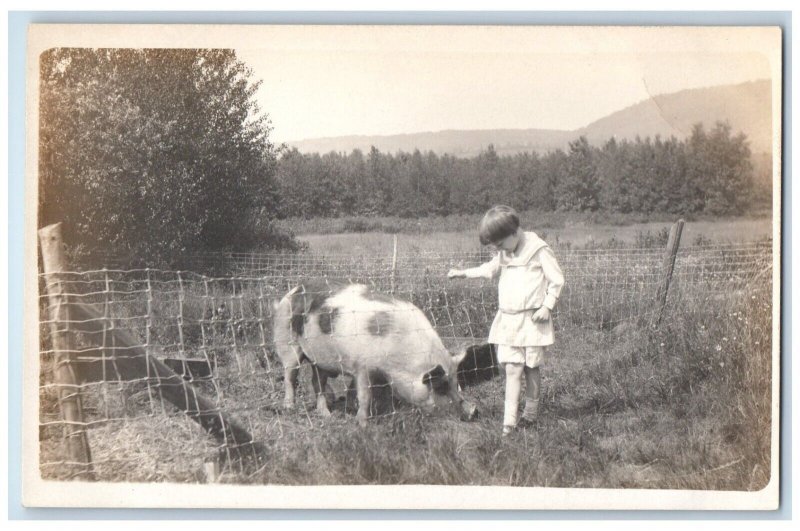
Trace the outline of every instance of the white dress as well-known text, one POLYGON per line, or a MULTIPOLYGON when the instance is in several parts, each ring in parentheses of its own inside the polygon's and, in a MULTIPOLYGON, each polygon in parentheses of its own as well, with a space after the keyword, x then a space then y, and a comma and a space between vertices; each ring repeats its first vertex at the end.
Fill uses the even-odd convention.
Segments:
POLYGON ((463 271, 468 278, 493 278, 499 274, 498 297, 498 312, 493 321, 487 342, 500 345, 519 346, 548 346, 554 343, 552 317, 544 322, 534 322, 531 316, 543 306, 553 310, 564 283, 563 273, 550 247, 533 232, 523 232, 519 245, 514 253, 503 251, 498 252, 491 261, 476 267, 463 271))

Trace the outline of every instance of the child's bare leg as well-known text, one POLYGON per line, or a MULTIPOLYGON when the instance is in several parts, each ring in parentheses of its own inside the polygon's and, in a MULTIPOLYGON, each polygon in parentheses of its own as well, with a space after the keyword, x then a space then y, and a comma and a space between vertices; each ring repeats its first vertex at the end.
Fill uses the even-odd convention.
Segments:
POLYGON ((541 388, 541 375, 539 367, 531 367, 525 366, 526 390, 526 394, 525 407, 523 413, 523 417, 527 420, 535 420, 538 416, 539 403, 541 388))
POLYGON ((505 363, 506 381, 506 388, 504 408, 504 417, 503 426, 516 426, 518 418, 519 399, 521 390, 521 384, 524 364, 519 363, 505 363))

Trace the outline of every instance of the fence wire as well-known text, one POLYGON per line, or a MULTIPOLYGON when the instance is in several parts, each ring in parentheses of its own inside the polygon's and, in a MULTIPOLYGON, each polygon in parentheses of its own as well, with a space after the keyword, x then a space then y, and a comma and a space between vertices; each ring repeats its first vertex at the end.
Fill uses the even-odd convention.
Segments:
MULTIPOLYGON (((406 324, 383 334, 374 306, 365 307, 362 315, 339 316, 340 322, 361 320, 379 328, 358 338, 358 332, 326 329, 321 319, 315 330, 318 335, 351 334, 352 344, 397 345, 392 353, 380 348, 368 353, 370 366, 384 369, 370 376, 374 400, 370 413, 375 420, 415 410, 410 398, 413 385, 408 367, 396 367, 400 358, 410 367, 420 358, 429 365, 439 361, 417 341, 432 329, 450 351, 486 352, 486 339, 497 309, 497 281, 446 279, 449 267, 473 267, 491 258, 487 253, 419 253, 388 257, 224 253, 194 256, 198 270, 230 271, 226 276, 151 269, 97 269, 40 276, 41 345, 40 400, 40 466, 44 478, 63 479, 76 476, 63 441, 64 420, 59 415, 53 362, 66 354, 80 379, 79 388, 95 473, 100 480, 204 481, 203 462, 232 446, 230 439, 212 437, 169 399, 168 386, 208 398, 209 413, 232 417, 259 442, 297 436, 318 417, 312 370, 303 364, 294 409, 285 408, 287 380, 278 351, 286 339, 274 335, 277 302, 297 285, 320 286, 309 281, 360 283, 387 297, 373 304, 391 305, 392 300, 409 302, 421 310, 431 327, 413 319, 407 306, 397 306, 386 322, 406 324), (46 286, 58 281, 70 304, 90 307, 96 313, 53 322, 46 286), (180 382, 166 379, 146 361, 144 373, 132 375, 124 363, 127 355, 160 361, 183 378, 180 382), (52 326, 70 332, 70 352, 55 353, 50 340, 52 326), (121 332, 129 341, 120 344, 121 332)), ((653 326, 662 311, 657 295, 664 280, 663 249, 554 249, 566 279, 554 316, 556 342, 549 355, 567 359, 577 350, 612 348, 622 342, 640 342, 643 350, 670 346, 652 340, 653 326)), ((768 349, 771 331, 772 247, 766 243, 681 248, 677 257, 661 328, 681 330, 688 336, 711 334, 712 353, 705 354, 710 369, 723 348, 745 340, 768 349)), ((463 366, 459 381, 464 396, 490 417, 502 418, 503 397, 502 370, 489 355, 490 364, 463 366), (480 372, 497 378, 471 377, 480 372)), ((340 376, 330 380, 323 396, 336 417, 352 423, 358 395, 343 353, 338 351, 340 376)), ((297 314, 310 330, 321 308, 312 306, 297 314)), ((337 291, 331 288, 315 293, 322 304, 337 291)), ((558 393, 555 383, 547 392, 558 393)))

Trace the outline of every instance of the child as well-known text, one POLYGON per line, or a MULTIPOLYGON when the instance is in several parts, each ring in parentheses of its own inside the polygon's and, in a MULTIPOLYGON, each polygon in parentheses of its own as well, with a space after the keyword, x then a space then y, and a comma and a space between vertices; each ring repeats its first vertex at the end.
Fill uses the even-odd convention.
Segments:
POLYGON ((518 213, 509 206, 495 206, 486 213, 479 226, 479 239, 483 245, 490 245, 499 252, 488 262, 477 267, 463 270, 451 269, 447 278, 492 278, 499 274, 499 309, 491 327, 488 341, 497 345, 497 359, 506 372, 506 391, 504 409, 503 435, 508 435, 517 425, 522 375, 526 380, 526 397, 523 418, 526 423, 533 423, 538 415, 541 380, 539 367, 543 360, 545 347, 554 344, 553 324, 551 314, 564 283, 563 274, 550 247, 533 232, 525 232, 520 229, 518 213))

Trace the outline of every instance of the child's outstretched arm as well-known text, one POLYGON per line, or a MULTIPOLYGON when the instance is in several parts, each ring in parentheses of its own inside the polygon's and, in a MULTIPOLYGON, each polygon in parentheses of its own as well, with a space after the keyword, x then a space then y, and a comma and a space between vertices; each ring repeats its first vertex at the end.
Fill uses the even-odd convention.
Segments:
POLYGON ((496 254, 490 261, 473 268, 463 269, 450 269, 447 274, 448 278, 483 278, 492 279, 500 270, 499 254, 496 254))
POLYGON ((534 321, 545 321, 549 319, 550 315, 556 304, 564 284, 564 276, 552 250, 550 247, 543 247, 538 253, 543 272, 547 285, 544 302, 542 306, 533 316, 534 321))

